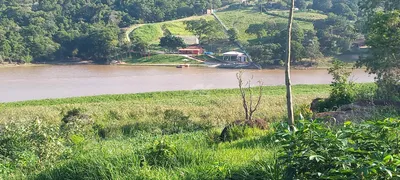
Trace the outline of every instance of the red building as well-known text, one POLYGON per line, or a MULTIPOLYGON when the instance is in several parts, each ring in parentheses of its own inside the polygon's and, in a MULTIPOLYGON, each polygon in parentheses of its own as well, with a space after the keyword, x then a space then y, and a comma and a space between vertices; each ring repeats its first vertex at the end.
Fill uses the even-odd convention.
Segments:
POLYGON ((179 49, 179 54, 197 55, 203 54, 204 52, 203 48, 202 48, 198 46, 190 46, 186 48, 179 49))

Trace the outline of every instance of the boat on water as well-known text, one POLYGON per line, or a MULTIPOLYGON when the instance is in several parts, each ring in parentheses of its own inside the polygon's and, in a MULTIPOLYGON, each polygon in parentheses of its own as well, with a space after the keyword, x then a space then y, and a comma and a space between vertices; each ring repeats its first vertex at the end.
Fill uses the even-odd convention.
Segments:
POLYGON ((176 68, 180 68, 189 67, 189 64, 180 64, 182 65, 177 65, 176 68))

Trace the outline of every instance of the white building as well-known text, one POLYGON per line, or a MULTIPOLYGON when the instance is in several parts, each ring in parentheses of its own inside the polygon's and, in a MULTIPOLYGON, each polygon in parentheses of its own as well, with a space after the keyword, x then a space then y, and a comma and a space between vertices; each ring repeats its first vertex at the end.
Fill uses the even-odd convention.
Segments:
POLYGON ((223 60, 226 61, 233 61, 246 62, 247 60, 247 56, 243 53, 234 51, 230 51, 230 52, 223 53, 223 60))

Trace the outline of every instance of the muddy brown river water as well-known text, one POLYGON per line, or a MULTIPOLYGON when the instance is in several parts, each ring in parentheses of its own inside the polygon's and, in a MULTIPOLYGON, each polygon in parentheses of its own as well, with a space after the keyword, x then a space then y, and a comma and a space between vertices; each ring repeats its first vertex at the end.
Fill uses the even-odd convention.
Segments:
MULTIPOLYGON (((210 68, 199 68, 193 67, 180 69, 173 67, 148 67, 126 66, 86 65, 76 65, 74 66, 44 66, 0 68, 0 102, 6 102, 41 99, 99 95, 104 94, 115 94, 147 92, 181 90, 211 89, 224 88, 237 88, 237 83, 236 74, 239 70, 210 68)), ((292 84, 327 84, 331 82, 331 77, 326 70, 292 70, 292 84)), ((245 70, 245 79, 254 76, 254 82, 258 80, 262 79, 265 85, 284 85, 284 70, 245 70)), ((373 82, 373 76, 368 75, 362 70, 354 70, 352 80, 356 82, 373 82)))

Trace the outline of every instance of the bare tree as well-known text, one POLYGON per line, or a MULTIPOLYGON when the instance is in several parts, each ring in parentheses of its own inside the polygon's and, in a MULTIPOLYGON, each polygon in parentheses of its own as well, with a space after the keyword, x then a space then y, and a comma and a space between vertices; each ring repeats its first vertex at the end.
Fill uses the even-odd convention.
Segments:
POLYGON ((288 123, 292 132, 294 129, 294 122, 293 105, 291 83, 290 73, 290 69, 291 65, 290 66, 291 60, 291 42, 292 30, 293 22, 294 4, 295 0, 291 0, 291 5, 289 17, 288 22, 288 29, 287 48, 286 50, 287 54, 285 66, 285 71, 286 91, 287 103, 288 123))
POLYGON ((240 91, 243 103, 243 107, 245 111, 245 116, 246 120, 251 121, 254 113, 257 110, 262 98, 262 94, 263 84, 262 80, 258 81, 259 86, 258 87, 258 94, 257 101, 255 102, 253 102, 253 90, 251 87, 251 80, 253 79, 253 75, 246 83, 246 84, 243 83, 243 79, 242 74, 243 76, 243 71, 240 71, 240 72, 236 74, 238 81, 240 91), (249 93, 248 98, 246 93, 249 93))

